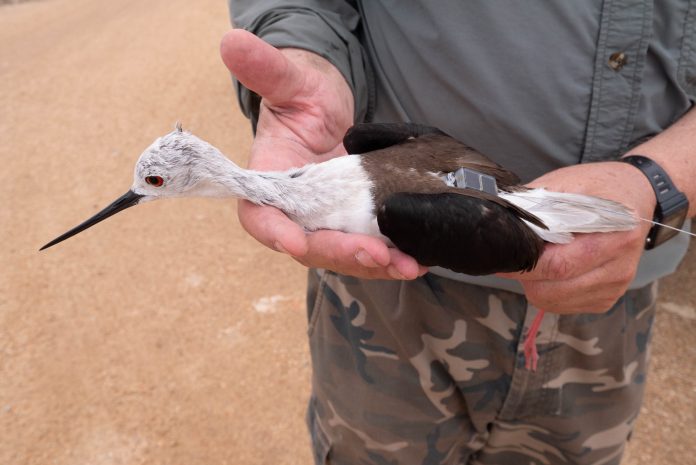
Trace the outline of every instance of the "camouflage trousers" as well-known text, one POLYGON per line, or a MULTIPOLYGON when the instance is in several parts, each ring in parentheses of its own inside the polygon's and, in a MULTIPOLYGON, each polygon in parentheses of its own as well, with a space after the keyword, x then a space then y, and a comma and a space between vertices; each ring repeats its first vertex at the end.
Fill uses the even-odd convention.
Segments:
POLYGON ((538 310, 528 305, 523 295, 470 285, 429 274, 411 282, 365 281, 324 271, 310 270, 308 299, 309 335, 313 367, 313 390, 307 417, 317 464, 348 465, 551 464, 618 464, 641 406, 646 374, 648 340, 654 315, 656 284, 627 293, 608 313, 566 316, 546 314, 537 339, 540 359, 536 373, 525 369, 522 345, 526 331, 538 310))

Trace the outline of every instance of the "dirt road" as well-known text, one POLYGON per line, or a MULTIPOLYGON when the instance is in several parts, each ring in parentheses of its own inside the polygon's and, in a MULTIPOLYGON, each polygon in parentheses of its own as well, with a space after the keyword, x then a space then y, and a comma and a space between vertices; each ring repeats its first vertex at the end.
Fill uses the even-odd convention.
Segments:
MULTIPOLYGON (((46 0, 0 6, 0 316, 0 464, 236 464, 309 464, 310 456, 302 417, 309 387, 309 359, 305 343, 304 270, 284 256, 270 252, 245 235, 237 223, 233 201, 186 200, 149 204, 132 209, 47 252, 37 253, 40 245, 98 210, 129 188, 134 159, 155 137, 172 129, 177 119, 242 164, 250 144, 248 124, 238 111, 226 70, 218 58, 218 41, 229 26, 224 0, 119 0, 46 0)), ((689 264, 664 284, 646 405, 630 450, 629 464, 696 463, 692 438, 696 415, 696 317, 694 250, 689 264)))

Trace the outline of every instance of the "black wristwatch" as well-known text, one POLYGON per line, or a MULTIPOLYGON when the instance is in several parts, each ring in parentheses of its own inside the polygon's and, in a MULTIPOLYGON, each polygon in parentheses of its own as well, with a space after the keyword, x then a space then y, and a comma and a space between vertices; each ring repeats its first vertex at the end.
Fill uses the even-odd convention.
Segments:
MULTIPOLYGON (((620 160, 631 164, 641 170, 646 176, 651 184, 656 196, 657 204, 652 220, 676 228, 681 228, 686 218, 689 206, 688 198, 677 189, 665 171, 654 161, 644 156, 638 155, 630 155, 620 160)), ((651 249, 663 243, 676 235, 678 231, 657 225, 653 225, 646 238, 645 249, 651 249)))

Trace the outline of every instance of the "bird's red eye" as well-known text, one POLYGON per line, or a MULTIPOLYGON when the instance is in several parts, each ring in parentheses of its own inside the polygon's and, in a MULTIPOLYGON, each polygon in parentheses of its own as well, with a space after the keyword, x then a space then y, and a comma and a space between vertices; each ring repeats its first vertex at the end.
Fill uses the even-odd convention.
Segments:
POLYGON ((155 187, 160 187, 162 186, 164 182, 162 177, 158 176, 146 176, 145 179, 146 183, 151 185, 155 187))

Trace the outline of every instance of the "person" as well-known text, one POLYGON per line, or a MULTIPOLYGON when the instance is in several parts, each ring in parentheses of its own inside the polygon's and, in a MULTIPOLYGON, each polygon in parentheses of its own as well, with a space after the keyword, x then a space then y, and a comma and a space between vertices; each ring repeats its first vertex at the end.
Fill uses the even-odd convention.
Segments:
MULTIPOLYGON (((308 298, 309 332, 314 384, 307 416, 316 463, 347 464, 572 464, 619 463, 639 411, 646 378, 649 339, 654 313, 657 279, 673 271, 685 253, 688 238, 681 234, 646 252, 646 236, 658 230, 646 221, 630 232, 579 235, 568 245, 548 245, 533 272, 481 277, 458 275, 439 268, 427 269, 408 256, 374 238, 333 231, 305 232, 276 209, 239 203, 239 219, 248 232, 266 246, 286 254, 310 268, 308 298), (540 361, 537 371, 525 370, 521 344, 528 326, 540 308, 548 312, 539 332, 540 361)), ((220 54, 235 79, 242 109, 251 119, 255 134, 249 166, 261 170, 278 170, 343 155, 342 136, 355 121, 416 122, 438 127, 515 172, 529 185, 589 194, 620 201, 645 219, 652 219, 659 202, 646 174, 620 158, 638 153, 655 161, 691 202, 678 206, 682 218, 696 214, 696 157, 696 110, 696 10, 688 1, 652 2, 629 0, 574 2, 457 2, 305 0, 229 0, 234 28, 223 37, 220 54)))

